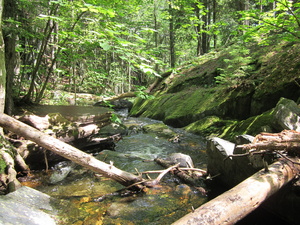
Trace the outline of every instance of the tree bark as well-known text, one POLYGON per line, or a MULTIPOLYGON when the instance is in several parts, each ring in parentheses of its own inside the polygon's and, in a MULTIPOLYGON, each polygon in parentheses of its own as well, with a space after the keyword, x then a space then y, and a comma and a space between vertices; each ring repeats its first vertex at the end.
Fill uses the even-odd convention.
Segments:
MULTIPOLYGON (((8 115, 12 115, 14 109, 13 94, 13 82, 15 74, 16 65, 17 65, 17 53, 15 47, 16 49, 16 33, 18 29, 17 26, 12 23, 7 23, 6 25, 10 29, 6 29, 3 33, 3 35, 5 46, 5 56, 6 78, 6 88, 5 107, 5 111, 8 115)), ((7 19, 9 18, 16 19, 16 15, 18 10, 17 7, 17 1, 15 0, 11 0, 9 1, 5 1, 4 4, 3 19, 7 19)))
POLYGON ((103 101, 113 101, 124 98, 129 97, 136 97, 136 93, 134 92, 128 92, 124 93, 117 95, 111 97, 103 98, 103 101))
POLYGON ((268 171, 262 170, 247 179, 228 191, 219 196, 196 209, 194 212, 188 214, 177 221, 172 225, 183 225, 187 224, 192 225, 203 225, 234 224, 238 221, 257 208, 265 200, 294 178, 296 177, 298 172, 299 172, 300 166, 292 164, 289 160, 282 160, 270 165, 268 171))
POLYGON ((119 169, 115 167, 111 164, 107 164, 103 162, 98 160, 92 156, 79 150, 78 149, 67 144, 39 131, 34 128, 19 121, 3 113, 0 113, 0 126, 23 137, 33 141, 42 147, 43 147, 72 161, 90 169, 95 172, 103 175, 116 181, 125 186, 131 185, 135 183, 143 181, 142 178, 135 175, 119 169))
POLYGON ((169 40, 170 58, 170 67, 173 68, 175 67, 175 60, 176 62, 175 55, 175 37, 174 20, 174 9, 172 7, 173 2, 171 0, 169 3, 169 12, 170 16, 169 23, 169 40))
POLYGON ((3 0, 0 0, 0 113, 3 112, 4 112, 5 102, 6 84, 6 76, 5 59, 5 50, 3 37, 2 32, 2 22, 3 4, 3 0))

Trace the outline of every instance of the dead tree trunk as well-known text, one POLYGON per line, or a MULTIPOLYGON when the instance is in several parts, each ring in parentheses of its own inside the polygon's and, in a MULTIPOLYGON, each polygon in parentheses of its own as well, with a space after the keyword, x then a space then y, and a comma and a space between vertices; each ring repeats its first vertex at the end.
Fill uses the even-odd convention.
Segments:
POLYGON ((105 98, 103 98, 103 101, 113 101, 124 98, 129 97, 136 97, 136 93, 134 92, 128 92, 124 93, 117 95, 105 98))
POLYGON ((265 200, 294 178, 299 172, 300 166, 292 163, 289 161, 284 159, 272 164, 269 168, 269 171, 262 170, 258 172, 228 191, 219 196, 196 209, 194 212, 188 214, 177 221, 172 225, 183 225, 187 224, 192 225, 207 225, 228 224, 226 225, 234 224, 241 219, 254 210, 265 200))
POLYGON ((111 164, 110 165, 98 160, 92 156, 79 150, 78 149, 67 144, 38 130, 15 119, 5 114, 0 113, 0 126, 25 138, 31 140, 35 142, 39 145, 49 150, 81 165, 88 168, 97 173, 99 173, 116 181, 125 186, 128 186, 138 182, 142 182, 142 178, 135 175, 119 169, 115 167, 111 164))

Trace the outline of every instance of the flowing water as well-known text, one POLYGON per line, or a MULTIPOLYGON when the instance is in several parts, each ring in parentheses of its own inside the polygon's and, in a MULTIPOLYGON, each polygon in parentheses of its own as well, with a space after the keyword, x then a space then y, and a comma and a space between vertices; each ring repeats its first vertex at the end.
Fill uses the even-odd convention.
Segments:
MULTIPOLYGON (((170 224, 207 201, 207 197, 195 189, 181 182, 178 178, 171 175, 166 175, 156 187, 147 189, 142 193, 132 193, 128 195, 125 193, 116 191, 125 188, 116 182, 109 179, 93 173, 82 167, 69 162, 61 162, 53 171, 48 173, 43 172, 35 173, 31 181, 31 186, 58 199, 52 202, 58 210, 57 213, 60 217, 59 224, 158 224, 170 224)), ((116 145, 115 151, 107 150, 102 151, 94 156, 107 163, 112 163, 118 168, 131 173, 140 173, 146 171, 160 170, 165 169, 153 161, 156 157, 165 158, 172 153, 182 153, 192 156, 195 168, 206 169, 205 141, 202 137, 186 133, 179 129, 168 128, 163 133, 147 132, 140 130, 136 130, 125 136, 116 145), (173 142, 166 133, 176 134, 180 141, 173 142)), ((127 118, 125 114, 124 123, 127 126, 142 127, 153 124, 162 124, 161 122, 145 118, 127 118)), ((150 178, 154 178, 159 174, 150 174, 150 178)))

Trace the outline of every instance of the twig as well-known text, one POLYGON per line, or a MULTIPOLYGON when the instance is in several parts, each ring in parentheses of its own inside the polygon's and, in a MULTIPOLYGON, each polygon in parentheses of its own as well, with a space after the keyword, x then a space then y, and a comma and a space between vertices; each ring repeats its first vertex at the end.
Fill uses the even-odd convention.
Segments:
MULTIPOLYGON (((201 169, 195 168, 184 168, 180 167, 180 170, 187 171, 196 171, 204 173, 207 173, 207 171, 201 169)), ((156 170, 154 171, 145 171, 140 173, 143 174, 148 174, 161 173, 166 170, 156 170)))
POLYGON ((300 165, 300 163, 295 161, 294 161, 280 152, 279 151, 275 151, 275 152, 285 159, 293 163, 293 164, 300 165))
POLYGON ((181 164, 179 163, 175 165, 168 168, 161 173, 154 181, 157 183, 159 183, 159 182, 162 178, 164 176, 170 171, 179 166, 181 164))

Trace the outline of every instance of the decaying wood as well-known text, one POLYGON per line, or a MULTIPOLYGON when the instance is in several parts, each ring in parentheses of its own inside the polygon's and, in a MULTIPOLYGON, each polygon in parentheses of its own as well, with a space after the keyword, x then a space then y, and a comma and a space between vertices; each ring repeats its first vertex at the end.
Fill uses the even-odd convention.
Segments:
POLYGON ((299 171, 300 167, 284 159, 274 163, 269 166, 269 171, 261 170, 238 185, 212 200, 201 206, 192 212, 183 217, 174 223, 172 225, 205 225, 234 224, 241 219, 254 210, 265 200, 294 178, 296 177, 299 171))
POLYGON ((142 181, 142 178, 130 173, 121 170, 117 168, 111 164, 107 164, 99 160, 88 154, 81 151, 76 148, 69 145, 61 141, 38 130, 15 119, 3 113, 0 113, 0 126, 25 138, 33 141, 42 147, 43 147, 76 163, 88 168, 97 173, 99 173, 106 177, 112 178, 114 180, 125 186, 128 186, 135 183, 142 181))
POLYGON ((291 154, 300 156, 300 132, 295 131, 291 130, 285 130, 280 133, 262 133, 256 136, 254 140, 251 144, 240 145, 236 146, 236 148, 240 148, 250 153, 260 151, 274 151, 279 150, 279 151, 283 150, 288 153, 293 153, 291 154))
POLYGON ((103 100, 101 101, 113 101, 118 100, 123 98, 132 97, 136 97, 136 93, 134 92, 127 92, 125 93, 124 93, 117 95, 101 99, 103 100))
MULTIPOLYGON (((199 180, 202 176, 206 175, 206 171, 193 168, 182 168, 182 169, 177 166, 172 171, 173 173, 186 183, 194 186, 198 186, 199 184, 199 180), (186 172, 187 170, 192 171, 194 171, 194 173, 190 173, 190 174, 186 172)), ((174 163, 160 158, 156 158, 155 161, 156 162, 164 167, 169 168, 173 167, 174 165, 174 163)))

